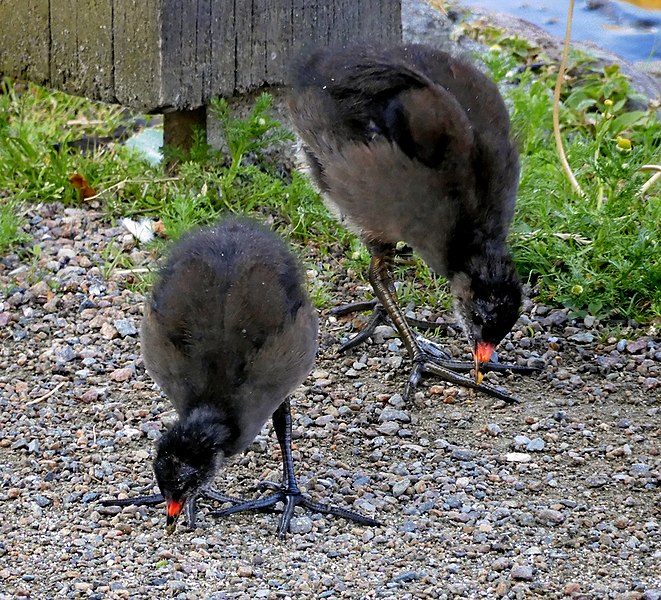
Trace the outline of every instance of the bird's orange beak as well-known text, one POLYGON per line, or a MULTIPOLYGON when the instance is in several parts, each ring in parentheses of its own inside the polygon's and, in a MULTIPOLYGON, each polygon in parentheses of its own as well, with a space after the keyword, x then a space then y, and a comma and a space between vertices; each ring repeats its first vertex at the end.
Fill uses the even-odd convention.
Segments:
POLYGON ((166 521, 166 532, 171 535, 175 530, 176 526, 176 522, 183 509, 184 504, 183 502, 179 502, 173 499, 166 499, 166 512, 167 516, 166 521))
POLYGON ((475 380, 478 385, 483 381, 484 376, 480 370, 480 365, 490 359, 495 348, 495 346, 489 343, 480 341, 476 345, 474 352, 475 370, 475 380))

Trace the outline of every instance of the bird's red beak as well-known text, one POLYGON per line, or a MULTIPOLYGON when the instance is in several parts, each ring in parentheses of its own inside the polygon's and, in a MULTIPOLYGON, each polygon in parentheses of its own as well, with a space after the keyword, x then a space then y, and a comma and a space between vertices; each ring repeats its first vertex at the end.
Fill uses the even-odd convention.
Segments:
POLYGON ((481 341, 476 344, 474 351, 475 371, 475 379, 477 384, 480 384, 484 376, 483 375, 480 370, 480 365, 490 359, 495 348, 495 346, 486 342, 481 341))
POLYGON ((171 499, 166 499, 166 511, 167 515, 166 522, 166 530, 168 534, 173 533, 176 527, 176 522, 179 516, 183 509, 184 503, 175 500, 170 498, 171 499))

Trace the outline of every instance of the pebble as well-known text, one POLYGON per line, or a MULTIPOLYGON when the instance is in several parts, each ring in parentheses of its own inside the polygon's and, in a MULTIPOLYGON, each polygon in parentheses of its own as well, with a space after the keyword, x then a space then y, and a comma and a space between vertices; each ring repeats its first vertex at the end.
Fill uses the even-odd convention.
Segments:
POLYGON ((397 498, 406 492, 409 487, 410 487, 411 483, 409 479, 404 479, 395 483, 392 487, 392 492, 393 496, 397 498))
POLYGON ((380 422, 397 421, 404 423, 408 423, 411 421, 411 417, 406 412, 399 410, 393 409, 386 407, 381 412, 379 419, 380 422))
POLYGON ((130 336, 134 336, 138 334, 138 330, 133 322, 129 320, 125 319, 117 319, 113 321, 114 327, 119 334, 123 337, 130 336))
POLYGON ((309 517, 305 516, 291 518, 290 527, 290 532, 293 534, 304 534, 308 533, 312 531, 313 525, 312 521, 309 517))
POLYGON ((528 442, 526 445, 526 450, 530 452, 540 452, 544 450, 546 445, 543 439, 539 437, 536 437, 528 442))
POLYGON ((131 368, 125 367, 127 368, 121 368, 117 369, 110 373, 109 377, 112 381, 119 382, 125 382, 132 378, 135 371, 131 368))
POLYGON ((537 512, 537 517, 542 523, 550 525, 557 525, 562 523, 565 519, 563 513, 557 510, 549 509, 543 509, 537 512))
POLYGON ((591 344, 595 339, 594 335, 588 332, 581 332, 583 333, 578 333, 571 336, 570 335, 568 339, 575 342, 579 344, 591 344))
POLYGON ((389 436, 394 435, 398 432, 400 428, 399 424, 393 421, 386 421, 380 425, 377 429, 378 432, 389 436))
POLYGON ((533 580, 533 568, 528 565, 514 565, 511 570, 510 574, 513 579, 520 580, 529 581, 533 580))
POLYGON ((506 453, 506 460, 509 462, 515 462, 522 463, 529 462, 532 458, 530 454, 517 452, 506 453))

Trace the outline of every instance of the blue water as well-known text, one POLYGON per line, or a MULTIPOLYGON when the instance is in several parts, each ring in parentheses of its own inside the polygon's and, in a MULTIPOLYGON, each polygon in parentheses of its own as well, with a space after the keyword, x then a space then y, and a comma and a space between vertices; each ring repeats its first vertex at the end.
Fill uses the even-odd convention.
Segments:
MULTIPOLYGON (((589 2, 585 0, 576 0, 575 5, 572 32, 572 40, 581 40, 592 41, 632 62, 661 59, 661 11, 646 10, 624 2, 612 1, 608 2, 600 9, 588 9, 589 2)), ((564 0, 459 0, 460 5, 477 6, 523 18, 542 27, 558 37, 564 37, 566 25, 566 18, 569 2, 564 0)))

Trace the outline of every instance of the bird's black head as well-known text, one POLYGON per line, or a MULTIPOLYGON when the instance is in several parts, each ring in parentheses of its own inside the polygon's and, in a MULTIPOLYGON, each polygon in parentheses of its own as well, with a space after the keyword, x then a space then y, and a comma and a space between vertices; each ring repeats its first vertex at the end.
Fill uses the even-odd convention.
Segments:
POLYGON ((218 420, 212 411, 197 408, 185 418, 177 422, 159 441, 154 466, 155 475, 162 494, 166 502, 167 520, 168 531, 172 532, 186 502, 194 498, 205 485, 210 483, 225 457, 223 448, 231 437, 229 428, 218 420))
POLYGON ((519 316, 522 297, 521 285, 510 256, 505 254, 485 255, 470 260, 465 271, 457 273, 451 278, 451 284, 457 317, 463 328, 476 358, 476 362, 484 362, 488 360, 493 350, 511 329, 519 316))

